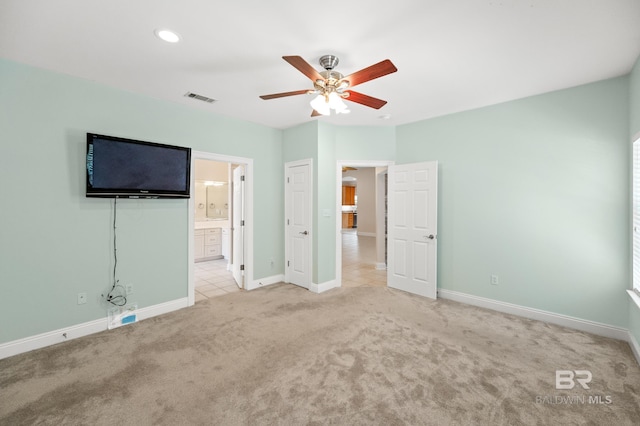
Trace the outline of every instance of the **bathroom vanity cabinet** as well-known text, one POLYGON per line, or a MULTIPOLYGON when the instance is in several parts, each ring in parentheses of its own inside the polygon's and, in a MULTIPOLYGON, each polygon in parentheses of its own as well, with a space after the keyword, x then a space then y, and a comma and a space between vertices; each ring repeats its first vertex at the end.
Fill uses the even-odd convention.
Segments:
POLYGON ((195 261, 200 261, 217 259, 222 258, 222 228, 206 228, 204 229, 196 229, 194 232, 194 257, 195 261))

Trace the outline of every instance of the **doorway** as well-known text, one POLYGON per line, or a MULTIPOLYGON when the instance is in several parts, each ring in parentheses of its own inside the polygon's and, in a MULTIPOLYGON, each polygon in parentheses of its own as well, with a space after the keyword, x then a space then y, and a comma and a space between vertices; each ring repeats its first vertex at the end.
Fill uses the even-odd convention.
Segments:
POLYGON ((191 194, 188 211, 188 305, 192 306, 196 301, 196 295, 200 300, 204 292, 208 292, 210 297, 244 289, 252 289, 253 253, 252 249, 253 233, 252 207, 253 203, 252 180, 253 159, 228 156, 205 152, 192 151, 191 176, 191 194), (205 178, 197 172, 199 167, 205 167, 210 175, 205 178), (233 178, 234 174, 242 182, 240 183, 233 178), (196 284, 200 285, 196 292, 196 284))
MULTIPOLYGON (((386 261, 386 233, 385 229, 386 219, 386 169, 394 163, 390 161, 337 161, 336 181, 336 281, 341 286, 386 286, 387 282, 386 261), (346 205, 343 209, 343 178, 348 176, 357 179, 345 182, 345 186, 356 185, 354 206, 346 205), (348 214, 358 214, 357 224, 354 228, 348 214), (347 214, 347 228, 343 227, 343 214, 347 214), (360 184, 360 194, 358 194, 358 174, 363 180, 360 184)), ((348 196, 350 191, 345 191, 348 196)))

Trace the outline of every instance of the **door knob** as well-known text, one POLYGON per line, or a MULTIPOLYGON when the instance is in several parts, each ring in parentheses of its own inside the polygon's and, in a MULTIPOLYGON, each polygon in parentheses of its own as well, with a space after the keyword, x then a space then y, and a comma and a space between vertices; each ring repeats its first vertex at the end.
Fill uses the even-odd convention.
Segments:
POLYGON ((435 239, 435 235, 433 234, 431 234, 427 236, 426 235, 422 237, 426 239, 427 239, 427 238, 432 240, 435 239))
POLYGON ((308 235, 308 231, 304 230, 306 231, 300 232, 299 233, 299 234, 306 235, 308 235))

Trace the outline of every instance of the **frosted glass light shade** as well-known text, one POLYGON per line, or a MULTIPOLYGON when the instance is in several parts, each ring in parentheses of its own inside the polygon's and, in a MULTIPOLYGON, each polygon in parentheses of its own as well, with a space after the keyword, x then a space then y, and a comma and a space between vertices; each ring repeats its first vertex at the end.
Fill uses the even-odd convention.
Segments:
POLYGON ((329 106, 330 108, 335 110, 337 114, 338 113, 341 113, 348 112, 348 108, 347 106, 342 99, 337 93, 333 92, 329 95, 329 106))
POLYGON ((331 115, 331 108, 338 114, 346 114, 350 112, 347 106, 344 102, 342 98, 335 92, 331 92, 328 97, 323 94, 320 94, 310 102, 311 107, 321 115, 331 115))
POLYGON ((323 115, 330 115, 330 106, 328 102, 326 100, 324 95, 320 94, 310 102, 311 107, 320 114, 323 115))

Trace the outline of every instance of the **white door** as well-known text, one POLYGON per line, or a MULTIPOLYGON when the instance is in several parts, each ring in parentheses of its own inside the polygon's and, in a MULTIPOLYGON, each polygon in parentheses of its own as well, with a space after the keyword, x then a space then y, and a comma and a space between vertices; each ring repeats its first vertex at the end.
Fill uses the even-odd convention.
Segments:
POLYGON ((286 253, 285 275, 286 281, 309 289, 311 281, 311 225, 312 221, 311 212, 311 167, 309 163, 299 164, 290 162, 286 167, 285 189, 286 253))
POLYGON ((234 279, 239 287, 243 289, 244 261, 243 255, 244 239, 244 205, 243 201, 244 185, 244 166, 240 165, 233 170, 233 187, 232 210, 232 272, 234 279))
POLYGON ((437 185, 438 163, 429 162, 390 166, 388 178, 388 269, 387 276, 388 286, 423 296, 437 298, 436 266, 437 254, 437 185))

